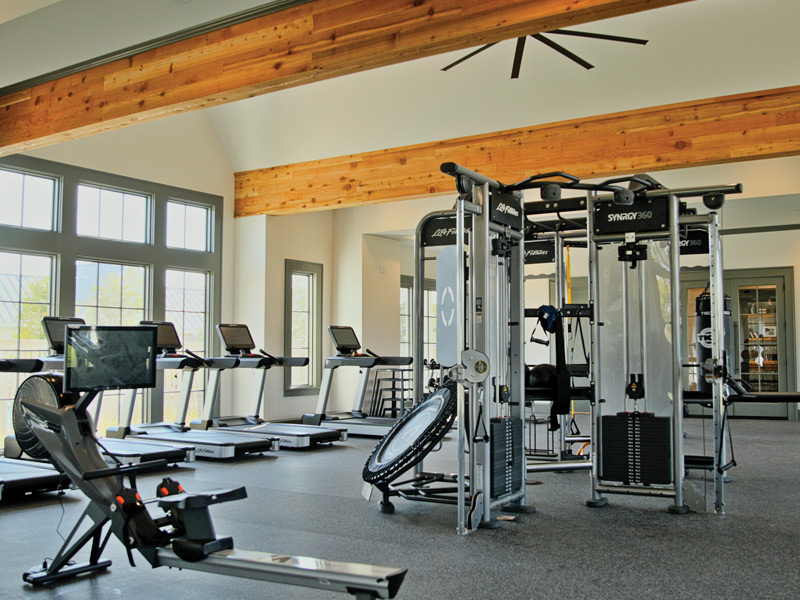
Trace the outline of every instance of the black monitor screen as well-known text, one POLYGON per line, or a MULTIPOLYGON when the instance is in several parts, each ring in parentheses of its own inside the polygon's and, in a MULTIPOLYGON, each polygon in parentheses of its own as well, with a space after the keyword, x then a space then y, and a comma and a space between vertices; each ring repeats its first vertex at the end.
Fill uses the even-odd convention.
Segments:
POLYGON ((357 337, 352 327, 348 326, 330 326, 328 330, 339 354, 354 352, 360 349, 361 346, 357 337))
POLYGON ((156 386, 156 344, 157 328, 152 326, 72 326, 66 330, 64 381, 64 390, 68 392, 94 391, 115 389, 148 388, 156 386))
POLYGON ((237 352, 243 350, 251 350, 256 347, 246 324, 218 324, 216 328, 221 341, 228 352, 237 352))
POLYGON ((181 348, 182 344, 176 329, 172 322, 164 321, 141 321, 139 325, 153 325, 157 326, 157 348, 159 352, 174 352, 181 348))
POLYGON ((77 317, 68 317, 46 316, 42 318, 42 323, 49 346, 54 354, 64 354, 65 332, 65 328, 69 325, 81 325, 85 324, 84 319, 77 317))

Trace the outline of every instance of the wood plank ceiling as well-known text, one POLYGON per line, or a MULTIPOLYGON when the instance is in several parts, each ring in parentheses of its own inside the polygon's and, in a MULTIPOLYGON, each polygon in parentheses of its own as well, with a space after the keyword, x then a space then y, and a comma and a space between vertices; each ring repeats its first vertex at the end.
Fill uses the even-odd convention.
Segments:
POLYGON ((584 179, 793 155, 800 154, 800 86, 675 104, 385 150, 235 173, 235 216, 262 214, 285 214, 415 198, 433 194, 454 193, 453 179, 439 172, 441 162, 453 161, 508 184, 540 172, 565 171, 584 179))
POLYGON ((486 43, 680 3, 688 0, 459 0, 317 0, 148 51, 0 97, 0 157, 182 112, 239 100, 275 90, 486 43))

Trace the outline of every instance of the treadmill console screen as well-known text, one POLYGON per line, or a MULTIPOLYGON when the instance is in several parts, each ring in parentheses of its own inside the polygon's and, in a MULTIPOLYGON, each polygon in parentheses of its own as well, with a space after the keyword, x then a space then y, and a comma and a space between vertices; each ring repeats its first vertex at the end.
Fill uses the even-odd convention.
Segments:
POLYGON ((226 350, 230 353, 238 353, 242 350, 251 350, 256 347, 246 324, 218 324, 216 328, 221 341, 226 350))
POLYGON ((93 326, 79 325, 67 328, 65 349, 64 390, 68 392, 96 391, 113 389, 150 388, 155 386, 156 378, 156 346, 157 326, 93 326))
POLYGON ((361 346, 357 337, 352 327, 348 326, 329 326, 328 330, 339 354, 350 354, 359 350, 361 346))
POLYGON ((42 323, 49 346, 54 354, 59 355, 64 355, 65 337, 65 328, 70 325, 85 325, 84 319, 77 317, 68 317, 46 316, 42 318, 42 323))
POLYGON ((174 353, 182 346, 181 340, 173 323, 166 321, 140 321, 140 325, 153 325, 157 326, 157 340, 156 345, 159 352, 174 353))

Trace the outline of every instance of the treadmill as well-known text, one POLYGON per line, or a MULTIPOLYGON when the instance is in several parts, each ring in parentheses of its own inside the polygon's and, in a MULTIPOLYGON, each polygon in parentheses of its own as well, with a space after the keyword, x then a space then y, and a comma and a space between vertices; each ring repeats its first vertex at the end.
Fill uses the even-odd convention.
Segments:
MULTIPOLYGON (((31 493, 65 490, 70 487, 70 482, 66 474, 60 472, 48 462, 39 462, 31 460, 16 459, 4 456, 0 458, 0 501, 4 496, 14 496, 31 493)), ((0 372, 13 373, 35 373, 43 370, 43 362, 39 359, 0 359, 0 372)))
POLYGON ((363 410, 371 369, 378 366, 406 366, 412 363, 412 357, 390 357, 380 356, 366 349, 367 354, 360 354, 361 345, 352 327, 348 326, 330 326, 328 330, 338 354, 326 360, 315 414, 305 414, 301 422, 305 424, 345 428, 348 434, 383 438, 398 420, 395 418, 380 417, 367 415, 363 410), (358 367, 360 371, 352 408, 350 412, 339 415, 330 415, 326 413, 334 371, 340 367, 358 367))
POLYGON ((228 459, 252 453, 262 453, 277 449, 278 444, 274 438, 242 433, 229 433, 217 430, 198 431, 185 426, 190 399, 193 379, 197 370, 204 366, 212 371, 205 394, 216 393, 221 371, 238 366, 240 360, 236 357, 202 358, 193 353, 183 354, 177 352, 182 345, 173 323, 166 321, 141 321, 141 325, 157 325, 157 347, 156 370, 176 369, 183 371, 178 418, 175 423, 161 422, 135 425, 131 424, 136 395, 136 390, 130 390, 126 397, 125 421, 118 427, 110 428, 106 434, 110 437, 127 439, 131 436, 170 443, 175 445, 194 447, 198 458, 213 460, 228 459))
MULTIPOLYGON (((120 462, 128 464, 136 464, 158 460, 165 460, 169 463, 188 462, 195 460, 194 448, 167 444, 130 440, 126 441, 106 438, 97 438, 105 460, 111 466, 115 466, 120 462)), ((71 325, 85 325, 85 321, 78 317, 44 316, 41 321, 52 354, 37 360, 42 364, 38 371, 63 371, 64 361, 65 329, 71 325)), ((22 458, 22 451, 14 436, 6 436, 4 451, 6 457, 22 458)), ((94 423, 98 422, 102 397, 99 397, 93 415, 94 423)))
POLYGON ((275 423, 267 422, 259 416, 263 399, 267 374, 271 367, 293 367, 308 365, 308 357, 275 357, 262 350, 258 354, 254 353, 255 344, 246 324, 217 324, 216 331, 229 356, 239 359, 238 369, 261 369, 261 379, 257 394, 254 414, 247 416, 235 416, 213 417, 217 402, 218 390, 214 389, 206 398, 201 419, 192 421, 191 427, 195 429, 219 429, 230 432, 257 434, 279 439, 281 448, 309 448, 318 444, 347 440, 347 431, 311 425, 275 423))

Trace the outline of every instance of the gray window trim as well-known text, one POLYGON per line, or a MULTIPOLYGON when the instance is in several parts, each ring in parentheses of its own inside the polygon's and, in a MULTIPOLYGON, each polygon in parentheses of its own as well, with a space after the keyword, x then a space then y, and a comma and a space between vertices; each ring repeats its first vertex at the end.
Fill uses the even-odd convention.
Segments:
MULTIPOLYGON (((145 266, 148 272, 145 314, 151 319, 163 319, 165 312, 165 272, 168 268, 209 273, 209 301, 205 336, 207 347, 201 350, 211 355, 219 352, 219 343, 211 325, 220 321, 222 248, 222 228, 223 198, 219 196, 22 155, 0 158, 0 168, 56 178, 55 231, 43 231, 0 225, 0 248, 16 252, 47 254, 57 257, 53 283, 56 314, 68 316, 75 315, 75 261, 84 259, 145 266), (76 234, 77 192, 80 183, 146 195, 150 198, 151 231, 147 232, 145 243, 134 243, 80 236, 76 234), (212 241, 209 252, 166 248, 166 207, 169 200, 209 207, 212 241)), ((163 403, 150 402, 144 418, 155 421, 163 419, 163 403)), ((162 398, 158 387, 152 397, 162 398)))
POLYGON ((314 303, 312 314, 313 321, 311 330, 312 340, 312 345, 309 358, 311 365, 311 375, 313 379, 313 385, 307 386, 291 386, 291 374, 289 369, 284 369, 284 396, 314 395, 319 393, 322 373, 322 306, 323 268, 322 264, 290 259, 285 259, 284 296, 284 354, 290 357, 291 349, 291 277, 293 273, 313 274, 315 280, 314 303))

